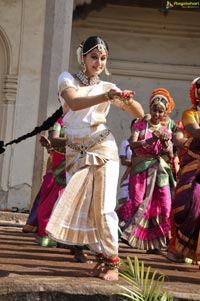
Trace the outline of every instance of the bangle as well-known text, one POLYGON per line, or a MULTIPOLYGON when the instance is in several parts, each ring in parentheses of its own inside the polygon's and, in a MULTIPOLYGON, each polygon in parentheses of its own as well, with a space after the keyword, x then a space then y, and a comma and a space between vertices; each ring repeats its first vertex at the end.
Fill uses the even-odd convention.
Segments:
POLYGON ((141 144, 141 145, 144 149, 148 149, 149 145, 148 146, 147 140, 143 139, 145 140, 140 140, 141 144))
POLYGON ((47 146, 46 150, 47 148, 47 152, 51 152, 55 150, 54 149, 53 147, 48 148, 47 146))
POLYGON ((133 103, 133 99, 130 97, 126 98, 125 97, 124 103, 129 106, 133 103))
POLYGON ((109 91, 105 92, 104 95, 105 99, 106 97, 106 101, 109 101, 110 99, 109 95, 109 91))
POLYGON ((109 101, 114 102, 115 100, 111 98, 109 94, 110 90, 104 93, 105 98, 106 96, 106 101, 109 101))
POLYGON ((168 145, 165 149, 165 147, 163 147, 163 151, 166 152, 168 152, 171 148, 169 143, 168 145))

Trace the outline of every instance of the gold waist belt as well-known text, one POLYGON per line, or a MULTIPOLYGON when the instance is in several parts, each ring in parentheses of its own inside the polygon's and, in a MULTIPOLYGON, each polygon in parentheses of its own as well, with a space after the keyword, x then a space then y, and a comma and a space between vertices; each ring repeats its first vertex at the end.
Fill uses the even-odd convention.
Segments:
POLYGON ((106 129, 102 131, 97 137, 91 138, 88 142, 79 144, 75 143, 73 143, 68 137, 66 141, 66 146, 67 146, 72 149, 77 151, 80 152, 81 156, 84 156, 88 149, 89 149, 94 146, 94 145, 102 142, 110 133, 111 132, 110 129, 106 129))
POLYGON ((138 154, 135 156, 143 158, 152 158, 153 159, 159 157, 159 155, 147 154, 138 154))

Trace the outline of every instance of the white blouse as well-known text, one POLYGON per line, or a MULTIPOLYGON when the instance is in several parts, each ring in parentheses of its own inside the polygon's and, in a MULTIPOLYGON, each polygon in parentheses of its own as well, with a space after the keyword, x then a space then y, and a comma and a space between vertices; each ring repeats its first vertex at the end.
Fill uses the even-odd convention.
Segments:
MULTIPOLYGON (((69 110, 64 117, 63 121, 64 123, 66 133, 72 137, 76 136, 79 137, 83 137, 86 135, 90 135, 91 131, 90 127, 98 126, 98 129, 101 130, 105 128, 106 121, 106 117, 109 111, 110 106, 110 102, 107 102, 99 104, 81 110, 75 111, 69 110)), ((70 88, 74 88, 77 92, 77 96, 91 96, 101 94, 111 89, 115 89, 120 91, 115 84, 109 82, 101 81, 97 84, 90 86, 80 86, 78 80, 74 77, 68 72, 62 72, 58 79, 58 90, 61 103, 64 105, 64 100, 61 96, 61 93, 66 89, 70 88)))

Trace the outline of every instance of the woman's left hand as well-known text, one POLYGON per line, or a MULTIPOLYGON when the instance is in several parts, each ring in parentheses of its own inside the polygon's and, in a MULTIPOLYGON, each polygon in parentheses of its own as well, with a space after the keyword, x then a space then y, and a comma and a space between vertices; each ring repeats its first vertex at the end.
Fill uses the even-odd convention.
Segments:
POLYGON ((135 95, 135 91, 127 90, 122 91, 120 93, 120 97, 123 99, 125 99, 133 97, 135 95))
POLYGON ((113 102, 115 106, 120 108, 120 109, 129 113, 130 113, 130 115, 135 117, 138 118, 143 118, 144 114, 144 111, 140 103, 134 99, 133 98, 133 94, 134 96, 135 92, 130 90, 119 91, 112 89, 107 93, 107 98, 113 102))
POLYGON ((133 91, 127 90, 123 90, 125 91, 121 91, 120 94, 120 100, 127 105, 130 105, 131 104, 133 99, 133 95, 135 95, 135 92, 133 91))
POLYGON ((161 133, 160 138, 161 141, 166 142, 169 140, 169 137, 168 133, 164 132, 165 133, 161 133))

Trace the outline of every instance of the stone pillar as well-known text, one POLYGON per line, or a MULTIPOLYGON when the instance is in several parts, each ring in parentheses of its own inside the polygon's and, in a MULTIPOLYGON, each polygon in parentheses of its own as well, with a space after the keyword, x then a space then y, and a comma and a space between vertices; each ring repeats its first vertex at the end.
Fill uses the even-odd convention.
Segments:
MULTIPOLYGON (((19 46, 18 67, 17 71, 18 77, 18 81, 16 103, 13 125, 13 140, 29 132, 37 125, 38 117, 40 90, 43 44, 45 12, 46 1, 35 1, 25 0, 27 1, 21 1, 19 24, 18 28, 16 23, 15 25, 19 32, 19 46)), ((10 160, 10 165, 8 187, 7 205, 10 209, 14 205, 20 208, 27 207, 27 205, 30 201, 32 186, 32 178, 35 154, 35 145, 36 137, 25 140, 18 144, 13 144, 10 148, 12 152, 10 160)))
MULTIPOLYGON (((40 94, 40 107, 38 115, 38 124, 41 124, 47 117, 51 116, 60 105, 57 100, 57 79, 60 72, 68 69, 70 48, 71 44, 71 33, 73 9, 73 0, 48 0, 46 8, 44 44, 42 72, 40 94)), ((41 146, 37 139, 33 174, 32 201, 40 188, 42 174, 44 173, 47 156, 46 151, 41 150, 41 146), (40 168, 43 164, 43 169, 40 168)))

